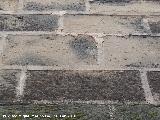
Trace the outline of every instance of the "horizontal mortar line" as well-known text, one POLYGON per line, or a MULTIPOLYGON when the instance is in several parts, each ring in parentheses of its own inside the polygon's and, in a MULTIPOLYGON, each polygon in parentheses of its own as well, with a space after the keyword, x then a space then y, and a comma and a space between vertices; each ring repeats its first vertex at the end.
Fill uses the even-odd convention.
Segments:
POLYGON ((110 36, 147 36, 156 37, 160 37, 160 33, 158 34, 144 33, 134 33, 124 34, 110 33, 106 34, 108 33, 87 33, 83 32, 85 33, 81 32, 77 33, 69 32, 62 32, 58 33, 57 31, 58 34, 67 35, 75 35, 84 34, 88 35, 101 37, 110 36))
POLYGON ((156 37, 160 37, 160 33, 158 34, 148 34, 144 33, 144 34, 139 33, 138 35, 138 33, 128 34, 112 34, 98 33, 73 33, 63 32, 59 32, 58 28, 57 30, 53 31, 0 31, 0 35, 5 35, 3 34, 9 35, 7 34, 16 35, 34 35, 49 34, 54 34, 65 35, 63 36, 68 35, 72 35, 76 36, 82 34, 93 36, 103 37, 108 36, 147 36, 156 37))
POLYGON ((88 104, 97 104, 102 105, 115 104, 119 104, 119 105, 123 104, 127 104, 131 105, 134 104, 132 105, 139 104, 148 104, 148 103, 144 101, 138 102, 123 101, 123 102, 116 101, 106 100, 93 100, 85 101, 81 100, 77 101, 69 100, 56 101, 42 100, 40 101, 34 100, 32 101, 31 102, 31 103, 38 104, 51 104, 58 103, 56 104, 61 103, 68 104, 69 103, 73 103, 88 104))
POLYGON ((128 70, 135 70, 140 71, 138 70, 142 71, 140 70, 151 71, 160 71, 160 68, 151 68, 135 67, 121 67, 117 68, 113 67, 114 68, 110 67, 102 66, 95 65, 89 66, 90 65, 74 66, 75 65, 71 66, 67 65, 61 66, 40 66, 28 65, 24 66, 16 65, 2 65, 0 69, 21 69, 23 70, 24 68, 28 70, 116 70, 114 71, 119 70, 119 71, 128 70))
POLYGON ((0 11, 0 14, 3 15, 3 14, 6 15, 11 15, 9 14, 14 15, 14 14, 17 15, 15 14, 19 15, 24 14, 22 15, 26 15, 30 14, 28 15, 32 14, 36 14, 49 15, 53 15, 51 14, 56 15, 62 15, 66 14, 66 11, 0 11))
POLYGON ((57 10, 43 11, 31 11, 25 10, 27 11, 22 10, 18 10, 16 11, 0 11, 0 14, 43 14, 41 15, 45 14, 43 15, 48 14, 63 15, 68 14, 73 15, 71 14, 77 15, 82 14, 86 14, 87 15, 91 13, 87 11, 74 11, 70 10, 72 11, 68 10, 57 10))
POLYGON ((44 104, 46 105, 49 104, 47 105, 52 104, 67 104, 71 103, 71 104, 73 103, 82 104, 86 104, 101 105, 152 105, 147 103, 148 102, 130 102, 126 101, 122 102, 114 101, 108 101, 110 100, 106 101, 97 100, 85 101, 74 101, 68 100, 60 101, 56 101, 42 100, 40 101, 34 100, 29 102, 19 101, 15 101, 7 103, 0 103, 0 106, 11 105, 28 105, 33 104, 31 105, 37 104, 41 104, 39 105, 44 104))
MULTIPOLYGON (((160 12, 159 11, 157 15, 157 12, 155 15, 154 13, 148 14, 123 14, 109 13, 111 14, 103 13, 96 13, 92 12, 86 13, 85 12, 81 13, 74 12, 72 13, 67 13, 64 15, 89 15, 102 16, 141 16, 145 17, 154 16, 160 16, 160 12)), ((122 11, 121 13, 123 13, 122 11)))
POLYGON ((96 15, 109 16, 142 16, 146 17, 151 16, 159 16, 160 14, 160 12, 153 12, 143 13, 145 12, 141 13, 133 13, 128 11, 124 12, 121 11, 117 12, 102 11, 97 12, 95 11, 91 11, 87 14, 96 15))
POLYGON ((91 15, 100 16, 98 15, 103 16, 145 16, 143 17, 147 16, 145 17, 150 16, 160 16, 160 12, 156 13, 152 12, 154 13, 146 14, 127 14, 123 13, 125 14, 113 13, 99 13, 84 11, 78 11, 74 12, 76 11, 61 10, 44 11, 25 11, 22 10, 18 11, 0 11, 0 14, 22 14, 26 15, 24 14, 43 14, 41 15, 45 14, 49 14, 62 15, 91 15))
POLYGON ((54 31, 0 31, 0 35, 4 35, 4 34, 8 35, 12 34, 10 35, 35 35, 48 34, 57 34, 56 30, 54 31))

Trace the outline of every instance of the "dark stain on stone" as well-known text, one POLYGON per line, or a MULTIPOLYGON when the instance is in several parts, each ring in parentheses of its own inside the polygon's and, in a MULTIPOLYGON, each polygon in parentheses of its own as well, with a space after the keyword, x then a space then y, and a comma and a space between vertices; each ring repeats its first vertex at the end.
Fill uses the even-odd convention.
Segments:
POLYGON ((160 21, 156 22, 149 22, 150 29, 153 34, 155 33, 156 34, 160 33, 160 21))
POLYGON ((93 37, 89 36, 79 35, 79 36, 75 38, 75 39, 70 42, 70 45, 74 52, 78 57, 80 59, 84 59, 91 58, 96 59, 97 57, 97 52, 98 52, 97 48, 97 44, 94 39, 93 37))
POLYGON ((140 18, 137 17, 134 21, 130 23, 135 30, 140 32, 144 32, 142 33, 146 32, 142 23, 143 17, 138 17, 140 18))
POLYGON ((26 4, 24 9, 29 10, 43 11, 46 10, 56 10, 54 9, 59 10, 69 10, 80 11, 84 11, 86 9, 85 4, 85 2, 83 1, 81 2, 80 2, 76 3, 78 2, 74 3, 74 2, 70 4, 68 4, 62 3, 62 4, 51 2, 50 4, 46 5, 40 4, 42 3, 34 2, 27 2, 27 4, 26 4))

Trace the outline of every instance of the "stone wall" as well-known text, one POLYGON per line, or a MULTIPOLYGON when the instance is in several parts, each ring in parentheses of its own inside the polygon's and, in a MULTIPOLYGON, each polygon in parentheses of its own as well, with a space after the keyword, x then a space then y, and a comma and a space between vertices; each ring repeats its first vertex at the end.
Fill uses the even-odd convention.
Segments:
POLYGON ((16 104, 55 103, 65 103, 72 102, 72 103, 105 105, 125 103, 126 104, 145 104, 160 105, 160 16, 160 0, 0 0, 0 105, 16 104))

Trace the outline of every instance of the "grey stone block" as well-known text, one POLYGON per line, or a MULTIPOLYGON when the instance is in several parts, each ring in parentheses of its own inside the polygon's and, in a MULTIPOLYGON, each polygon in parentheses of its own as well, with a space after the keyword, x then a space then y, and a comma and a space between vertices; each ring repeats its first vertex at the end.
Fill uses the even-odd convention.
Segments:
POLYGON ((19 79, 20 74, 20 70, 0 70, 0 104, 9 103, 14 102, 12 101, 16 100, 16 89, 18 81, 20 78, 19 79))
POLYGON ((28 71, 27 75, 26 86, 24 92, 24 101, 29 101, 36 100, 40 101, 41 100, 50 100, 48 101, 57 100, 72 100, 76 101, 81 100, 87 101, 92 100, 107 100, 123 102, 123 101, 140 102, 145 100, 143 90, 141 86, 140 72, 136 71, 104 71, 106 70, 101 71, 89 70, 90 71, 85 70, 81 71, 65 70, 55 70, 53 71, 28 71))
POLYGON ((38 15, 0 15, 0 31, 53 31, 57 29, 58 27, 58 21, 59 17, 55 15, 40 15, 36 14, 38 15))
POLYGON ((61 10, 76 11, 84 11, 86 9, 85 5, 85 1, 83 0, 58 0, 59 1, 55 0, 43 0, 39 1, 35 0, 23 0, 25 1, 24 4, 24 10, 41 11, 50 11, 55 10, 53 11, 61 10))
POLYGON ((160 103, 160 72, 158 71, 151 71, 147 73, 148 79, 152 94, 154 97, 154 99, 158 102, 156 103, 160 103))

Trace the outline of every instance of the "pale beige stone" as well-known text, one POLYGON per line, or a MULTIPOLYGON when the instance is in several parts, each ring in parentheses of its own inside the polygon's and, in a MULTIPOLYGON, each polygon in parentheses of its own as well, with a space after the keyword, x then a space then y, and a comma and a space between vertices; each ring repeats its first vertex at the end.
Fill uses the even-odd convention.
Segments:
POLYGON ((0 9, 6 11, 12 11, 17 10, 18 6, 18 0, 0 0, 0 9))
POLYGON ((53 35, 10 35, 7 37, 7 41, 4 53, 3 54, 3 63, 6 65, 32 65, 53 66, 60 66, 67 65, 65 66, 71 65, 69 66, 81 65, 96 64, 96 58, 95 58, 97 53, 96 44, 92 38, 88 36, 81 36, 81 38, 78 38, 74 36, 68 35, 69 36, 53 35), (76 38, 79 39, 78 42, 74 43, 76 38), (84 49, 81 48, 85 47, 84 48, 84 49))
POLYGON ((98 33, 115 34, 129 34, 144 33, 145 31, 143 27, 143 18, 139 16, 113 16, 95 15, 66 15, 64 18, 64 32, 71 33, 98 33))
POLYGON ((109 67, 131 67, 149 67, 147 68, 154 67, 160 67, 160 38, 158 37, 146 37, 146 38, 142 36, 123 37, 110 36, 106 36, 108 37, 104 37, 104 39, 103 48, 104 60, 103 59, 106 68, 109 67))
POLYGON ((156 1, 142 1, 130 3, 123 5, 104 3, 105 4, 101 3, 96 3, 96 2, 91 4, 91 8, 90 12, 93 13, 97 13, 114 14, 118 14, 122 15, 126 14, 129 15, 133 14, 138 15, 151 15, 155 14, 156 15, 160 13, 160 3, 158 0, 156 1))

